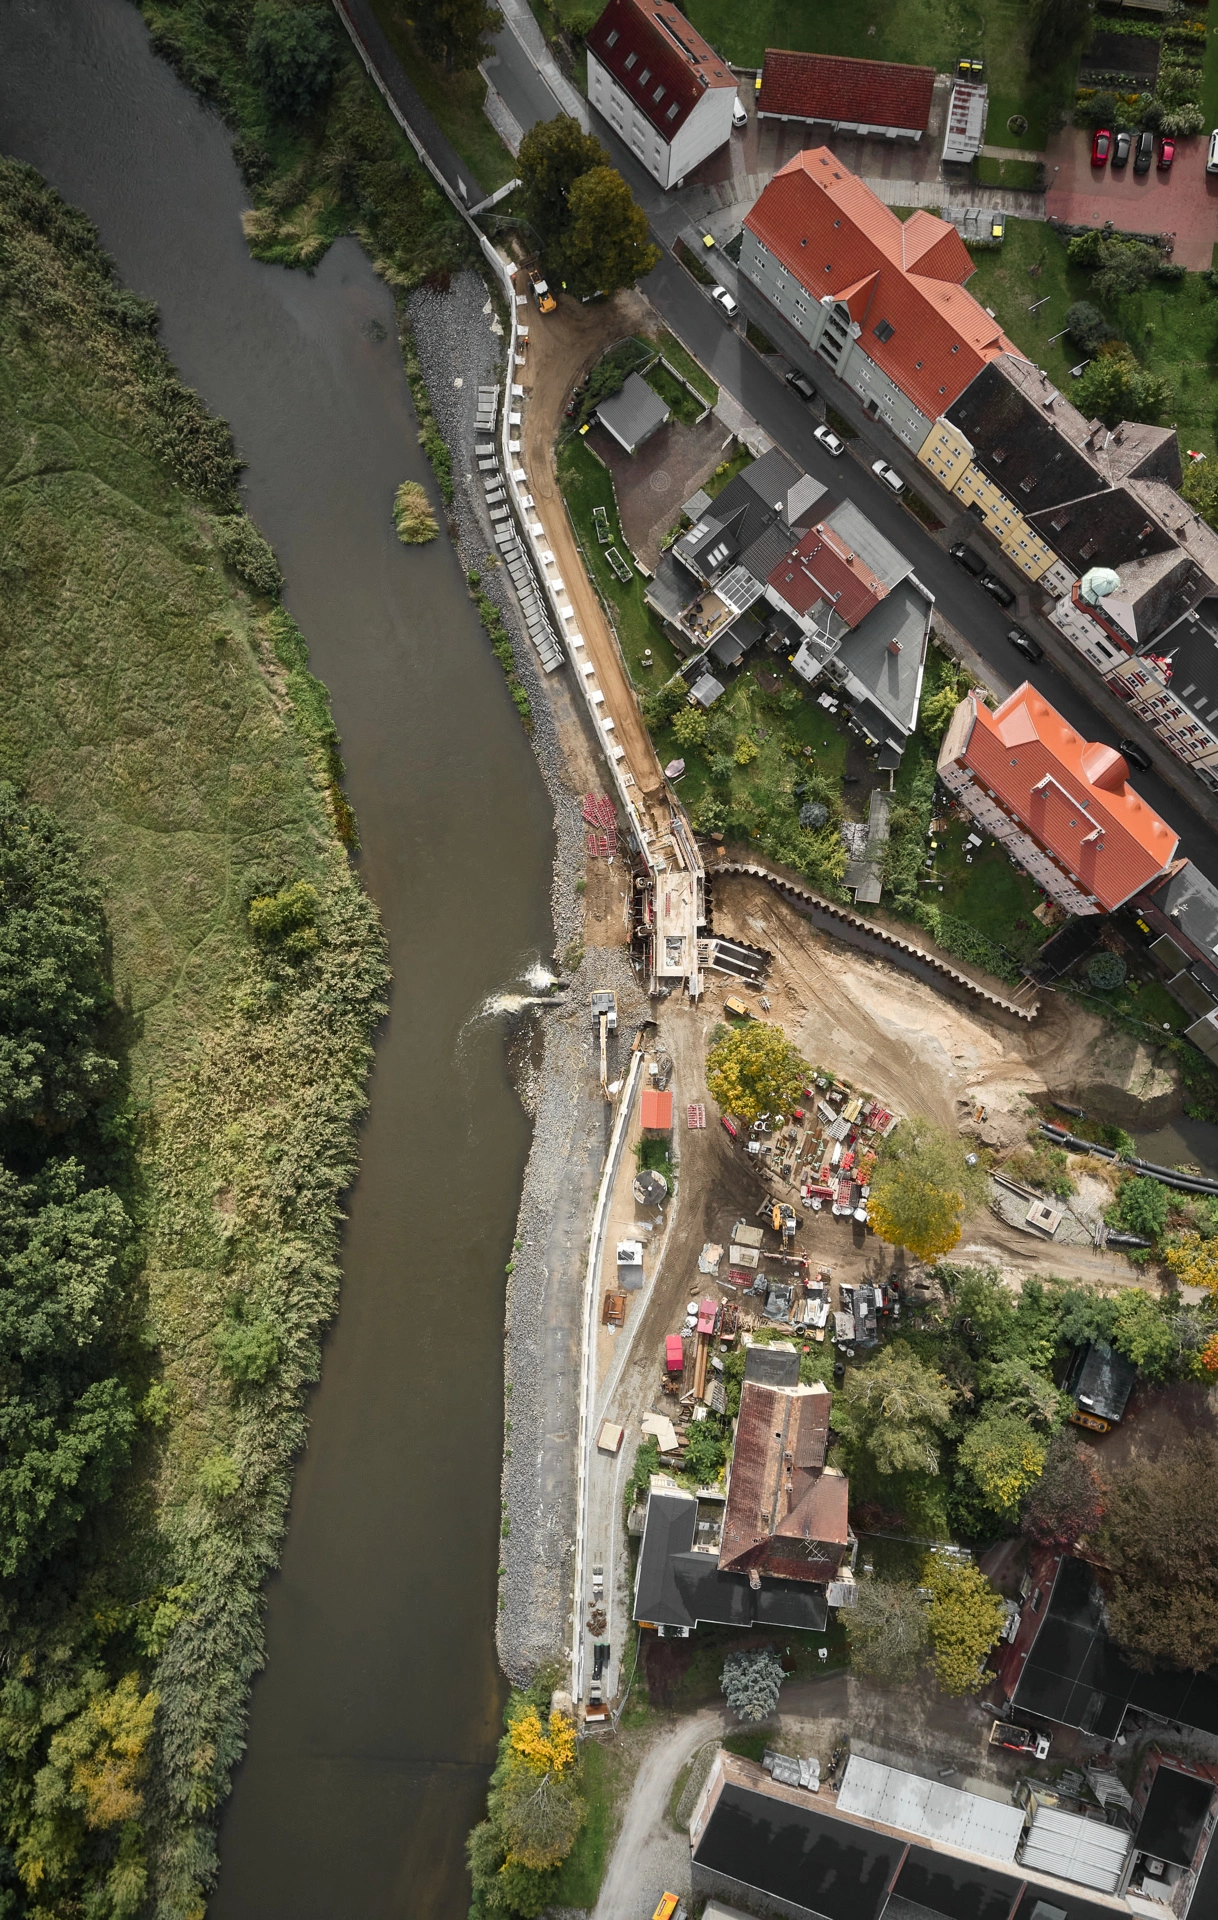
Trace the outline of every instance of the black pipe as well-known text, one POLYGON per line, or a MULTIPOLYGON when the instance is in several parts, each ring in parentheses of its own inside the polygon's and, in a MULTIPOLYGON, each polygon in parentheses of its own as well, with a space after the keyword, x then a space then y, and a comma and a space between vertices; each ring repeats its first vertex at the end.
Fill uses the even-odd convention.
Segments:
POLYGON ((1052 1123, 1040 1122, 1040 1130, 1060 1145, 1081 1152, 1090 1153, 1111 1161, 1119 1160, 1136 1172, 1154 1177, 1164 1183, 1185 1191, 1218 1195, 1218 1181, 1201 1176, 1191 1176, 1136 1158, 1125 1158, 1112 1149, 1074 1135, 1052 1123))

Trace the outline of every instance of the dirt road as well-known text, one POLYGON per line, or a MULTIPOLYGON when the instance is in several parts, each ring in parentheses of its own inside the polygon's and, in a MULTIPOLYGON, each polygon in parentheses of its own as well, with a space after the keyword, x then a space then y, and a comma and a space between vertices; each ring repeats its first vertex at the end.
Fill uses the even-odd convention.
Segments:
POLYGON ((668 1818, 669 1802, 677 1775, 702 1745, 720 1736, 729 1722, 721 1710, 707 1709, 679 1721, 676 1726, 660 1735, 638 1770, 592 1920, 650 1920, 661 1894, 668 1890, 689 1898, 691 1882, 688 1836, 674 1830, 668 1818))

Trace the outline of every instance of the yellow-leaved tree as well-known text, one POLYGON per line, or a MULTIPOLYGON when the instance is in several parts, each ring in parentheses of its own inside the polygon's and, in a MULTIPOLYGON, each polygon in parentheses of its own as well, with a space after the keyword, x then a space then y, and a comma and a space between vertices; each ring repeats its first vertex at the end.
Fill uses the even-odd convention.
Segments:
POLYGON ((1203 1287, 1218 1297, 1218 1241, 1203 1240, 1198 1232, 1193 1230, 1177 1234, 1164 1252, 1164 1260, 1183 1284, 1203 1287))
POLYGON ((723 1037, 709 1052, 707 1064, 707 1085, 722 1111, 750 1125, 760 1114, 785 1115, 798 1103, 808 1074, 806 1062, 788 1041, 782 1027, 751 1020, 723 1037))
POLYGON ((985 1202, 988 1178, 982 1166, 967 1164, 965 1144, 917 1115, 901 1123, 886 1142, 872 1177, 868 1208, 869 1223, 882 1240, 906 1248, 922 1260, 935 1260, 950 1251, 959 1241, 964 1219, 985 1202))
POLYGON ((531 1706, 513 1721, 508 1735, 508 1764, 497 1798, 497 1820, 506 1847, 505 1872, 519 1866, 538 1873, 556 1866, 566 1857, 587 1814, 575 1767, 576 1737, 574 1724, 561 1713, 552 1712, 545 1726, 536 1708, 531 1706))
POLYGON ((929 1556, 923 1568, 921 1584, 931 1592, 928 1623, 933 1652, 932 1667, 939 1686, 947 1693, 959 1695, 979 1690, 985 1678, 984 1658, 999 1638, 1006 1614, 1000 1597, 974 1563, 936 1553, 929 1556))

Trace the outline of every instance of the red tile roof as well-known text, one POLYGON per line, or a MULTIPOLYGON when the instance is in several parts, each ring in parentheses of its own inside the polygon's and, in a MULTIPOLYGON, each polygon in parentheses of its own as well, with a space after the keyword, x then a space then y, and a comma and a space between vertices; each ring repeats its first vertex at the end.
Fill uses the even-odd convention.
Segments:
POLYGON ((1086 741, 1026 682, 992 714, 973 693, 974 723, 959 757, 1044 848, 1051 851, 1105 911, 1112 911, 1169 866, 1179 837, 1127 784, 1128 765, 1115 749, 1086 741))
POLYGON ((846 626, 852 629, 886 596, 887 588, 828 524, 819 523, 805 534, 796 548, 778 564, 768 577, 768 582, 797 614, 804 615, 820 600, 828 600, 846 626))
POLYGON ((798 119, 850 123, 924 131, 928 123, 935 80, 935 68, 771 49, 766 50, 758 106, 759 112, 798 119))
POLYGON ((955 227, 922 209, 903 222, 824 147, 799 154, 774 177, 746 217, 745 226, 814 297, 848 295, 852 316, 862 327, 861 343, 869 356, 931 420, 953 403, 987 363, 1004 352, 1024 357, 963 285, 974 266, 955 227), (882 341, 874 331, 885 321, 892 332, 882 341))
POLYGON ((586 45, 666 141, 670 143, 709 87, 736 87, 735 78, 710 46, 670 0, 611 0, 586 38, 586 45))
POLYGON ((742 1392, 719 1555, 720 1568, 780 1572, 784 1577, 823 1580, 831 1578, 848 1542, 848 1482, 844 1475, 824 1470, 831 1396, 823 1387, 780 1388, 746 1380, 742 1392))
POLYGON ((673 1093, 646 1087, 641 1095, 641 1125, 644 1130, 671 1131, 673 1124, 673 1093))

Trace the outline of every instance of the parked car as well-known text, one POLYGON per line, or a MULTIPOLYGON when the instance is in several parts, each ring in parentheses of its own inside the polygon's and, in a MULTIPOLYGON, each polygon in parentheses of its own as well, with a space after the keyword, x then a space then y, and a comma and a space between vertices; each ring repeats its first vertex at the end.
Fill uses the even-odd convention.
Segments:
POLYGON ((826 426, 821 424, 814 431, 814 437, 824 446, 832 457, 840 457, 845 451, 845 443, 826 426))
POLYGON ((733 104, 732 117, 732 124, 735 129, 741 129, 748 125, 748 116, 745 108, 737 95, 733 104))
POLYGON ((1218 129, 1211 134, 1209 143, 1206 169, 1208 174, 1218 174, 1218 129))
POLYGON ((983 589, 1001 606, 1005 608, 1012 606, 1015 602, 1015 593, 999 578, 991 572, 986 572, 980 582, 983 589))
POLYGON ((1157 163, 1160 170, 1166 171, 1170 169, 1173 163, 1175 155, 1175 142, 1173 138, 1168 136, 1161 136, 1157 163))
POLYGON ((1132 135, 1127 131, 1117 132, 1114 141, 1111 164, 1114 170, 1124 168, 1128 162, 1132 145, 1132 135))
POLYGON ((949 547, 950 557, 974 578, 980 579, 986 573, 986 564, 982 558, 963 542, 959 542, 949 547))
POLYGON ((1017 625, 1011 627, 1007 633, 1008 640, 1025 658, 1034 663, 1043 659, 1045 650, 1024 629, 1017 625))
POLYGON ((787 383, 800 398, 806 402, 812 402, 815 397, 815 390, 812 385, 802 373, 791 371, 785 377, 787 383))
POLYGON ((1142 129, 1137 136, 1134 157, 1134 174, 1143 174, 1148 172, 1152 164, 1154 153, 1154 134, 1148 129, 1142 129))
POLYGON ((899 495, 905 491, 905 483, 893 468, 880 458, 872 463, 872 471, 895 493, 899 495))
POLYGON ((722 286, 717 286, 712 290, 711 299, 719 305, 726 319, 731 320, 738 311, 738 303, 732 295, 722 286))
POLYGON ((1152 763, 1149 756, 1135 740, 1123 738, 1118 741, 1118 749, 1129 764, 1137 770, 1145 774, 1152 772, 1152 763))
POLYGON ((1093 137, 1091 155, 1091 164, 1096 167, 1103 167, 1107 162, 1110 155, 1112 140, 1112 135, 1109 129, 1096 129, 1093 137))

